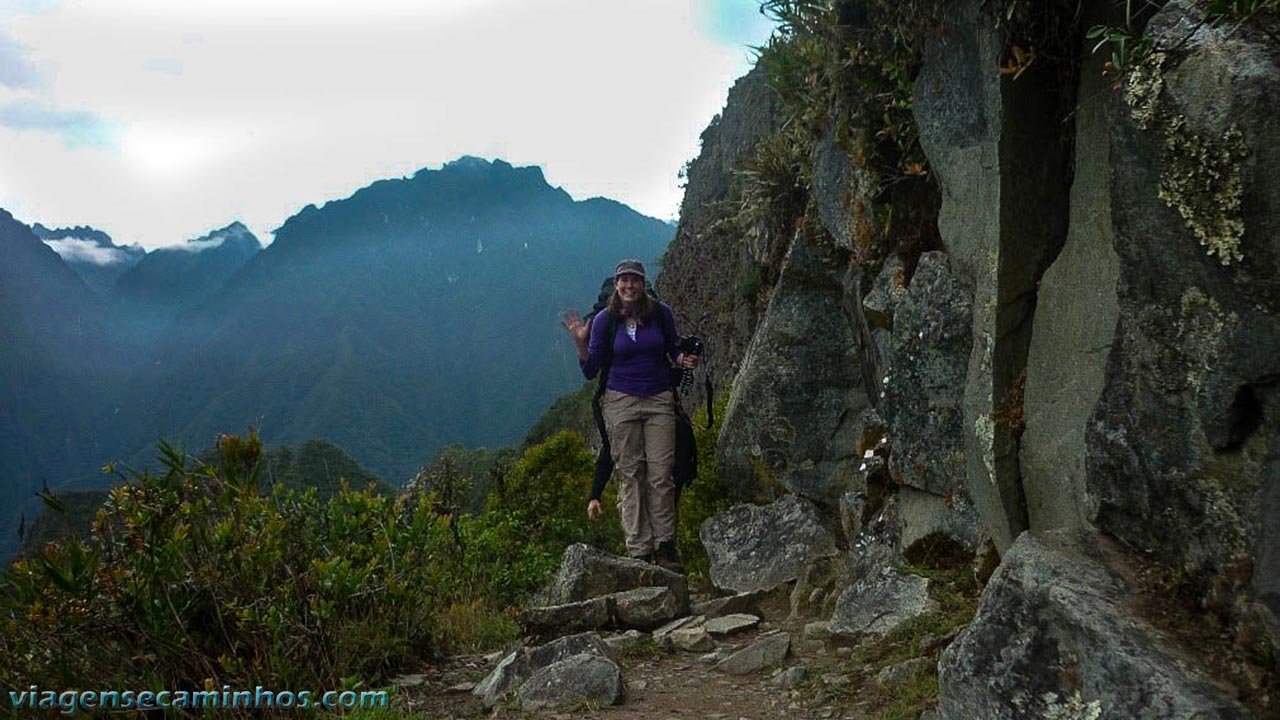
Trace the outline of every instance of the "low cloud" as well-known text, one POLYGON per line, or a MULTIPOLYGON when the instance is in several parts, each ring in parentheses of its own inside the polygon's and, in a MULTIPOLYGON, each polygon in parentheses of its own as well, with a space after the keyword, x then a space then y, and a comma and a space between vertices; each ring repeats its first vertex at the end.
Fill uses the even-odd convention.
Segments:
POLYGON ((198 240, 190 240, 184 243, 157 248, 157 251, 173 251, 195 253, 201 252, 219 247, 224 243, 226 237, 218 236, 213 238, 198 240))
POLYGON ((102 266, 112 265, 123 262, 127 259, 126 251, 118 248, 104 247, 99 245, 93 240, 70 237, 62 239, 43 241, 67 262, 74 262, 87 263, 102 266))
POLYGON ((94 113, 86 111, 69 111, 56 109, 34 100, 22 99, 0 104, 0 126, 20 131, 35 131, 59 134, 68 146, 110 147, 114 145, 113 139, 114 133, 109 123, 94 113))
POLYGON ((37 68, 26 58, 24 49, 0 30, 0 86, 16 89, 32 89, 41 85, 41 77, 37 68))

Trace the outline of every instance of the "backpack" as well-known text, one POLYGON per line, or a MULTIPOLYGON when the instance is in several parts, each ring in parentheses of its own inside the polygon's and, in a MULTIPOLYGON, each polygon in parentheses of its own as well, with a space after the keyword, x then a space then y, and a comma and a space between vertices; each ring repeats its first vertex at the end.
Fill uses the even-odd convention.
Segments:
MULTIPOLYGON (((682 370, 673 369, 671 380, 676 417, 675 460, 673 475, 677 503, 682 489, 696 479, 698 464, 696 439, 691 421, 680 401, 682 370)), ((596 462, 594 482, 598 483, 612 474, 613 466, 610 443, 601 406, 601 399, 605 391, 612 360, 612 341, 606 343, 606 355, 603 360, 595 392, 592 399, 592 411, 602 442, 602 446, 596 462)), ((606 308, 613 289, 613 276, 608 276, 603 282, 595 304, 586 319, 594 322, 603 318, 607 325, 605 331, 605 338, 613 338, 617 331, 617 319, 606 308)), ((657 295, 646 278, 645 290, 653 300, 657 301, 657 295)), ((668 344, 666 323, 660 321, 659 326, 663 334, 664 344, 668 344)))

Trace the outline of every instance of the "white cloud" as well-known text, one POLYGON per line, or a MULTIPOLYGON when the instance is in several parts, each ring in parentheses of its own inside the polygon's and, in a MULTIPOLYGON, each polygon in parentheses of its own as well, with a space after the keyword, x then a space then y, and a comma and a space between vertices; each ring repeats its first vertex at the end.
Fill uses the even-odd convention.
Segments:
POLYGON ((40 83, 40 74, 34 65, 27 60, 24 49, 16 43, 2 31, 0 31, 0 86, 19 89, 32 88, 37 87, 40 83))
POLYGON ((197 253, 216 248, 221 246, 225 241, 225 237, 221 236, 216 236, 211 238, 200 240, 189 240, 183 243, 179 244, 164 246, 156 249, 157 252, 168 251, 178 252, 197 253))
POLYGON ((45 240, 44 242, 64 259, 70 262, 78 262, 104 266, 126 261, 126 254, 122 249, 100 246, 95 240, 69 237, 55 240, 45 240))
POLYGON ((347 195, 377 179, 404 176, 470 154, 543 167, 547 179, 577 197, 608 196, 661 219, 674 216, 681 196, 677 171, 698 152, 698 134, 722 107, 728 87, 747 68, 745 47, 724 42, 728 0, 714 2, 715 27, 708 28, 706 0, 384 0, 356 3, 327 0, 82 0, 53 13, 8 18, 9 31, 37 66, 53 68, 38 107, 91 109, 78 119, 113 142, 66 147, 29 125, 0 127, 0 205, 29 219, 92 225, 148 247, 165 246, 241 219, 262 239, 301 207, 347 195))
POLYGON ((0 125, 20 131, 35 131, 52 133, 62 138, 64 143, 73 147, 84 145, 105 147, 113 144, 112 128, 107 122, 93 113, 81 110, 64 110, 53 108, 33 99, 20 99, 0 103, 0 125))

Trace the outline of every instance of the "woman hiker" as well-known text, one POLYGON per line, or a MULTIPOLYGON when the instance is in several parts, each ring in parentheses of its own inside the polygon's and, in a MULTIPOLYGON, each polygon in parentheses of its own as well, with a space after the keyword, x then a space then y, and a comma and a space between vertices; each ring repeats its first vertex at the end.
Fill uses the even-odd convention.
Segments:
MULTIPOLYGON (((619 505, 629 556, 681 571, 675 544, 676 493, 673 478, 676 420, 671 380, 673 367, 696 369, 698 357, 678 352, 679 337, 671 308, 647 295, 644 267, 640 261, 628 258, 617 265, 607 309, 587 324, 574 312, 566 313, 565 326, 575 341, 583 374, 589 380, 608 367, 602 407, 615 466, 620 479, 619 505), (606 337, 608 326, 616 328, 613 337, 606 337)), ((586 510, 593 521, 601 517, 600 488, 594 488, 586 510)))

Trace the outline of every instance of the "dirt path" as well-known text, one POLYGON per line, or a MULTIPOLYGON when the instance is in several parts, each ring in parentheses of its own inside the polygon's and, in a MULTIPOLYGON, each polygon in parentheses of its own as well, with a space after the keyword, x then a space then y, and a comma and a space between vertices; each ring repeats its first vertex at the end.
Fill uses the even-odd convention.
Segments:
MULTIPOLYGON (((478 656, 452 658, 436 666, 423 670, 423 684, 398 692, 396 703, 400 708, 430 719, 498 717, 543 718, 554 720, 597 718, 604 720, 644 720, 664 718, 694 718, 712 720, 783 718, 790 720, 827 720, 833 718, 863 718, 858 702, 843 691, 851 675, 850 662, 824 650, 787 657, 780 668, 805 667, 806 678, 794 687, 784 688, 771 680, 773 669, 746 676, 733 676, 712 669, 698 654, 659 651, 648 645, 649 651, 619 653, 625 687, 623 704, 601 709, 587 708, 530 712, 500 706, 489 712, 468 690, 488 673, 490 662, 478 656)), ((759 637, 758 631, 733 637, 732 645, 744 645, 759 637)))

